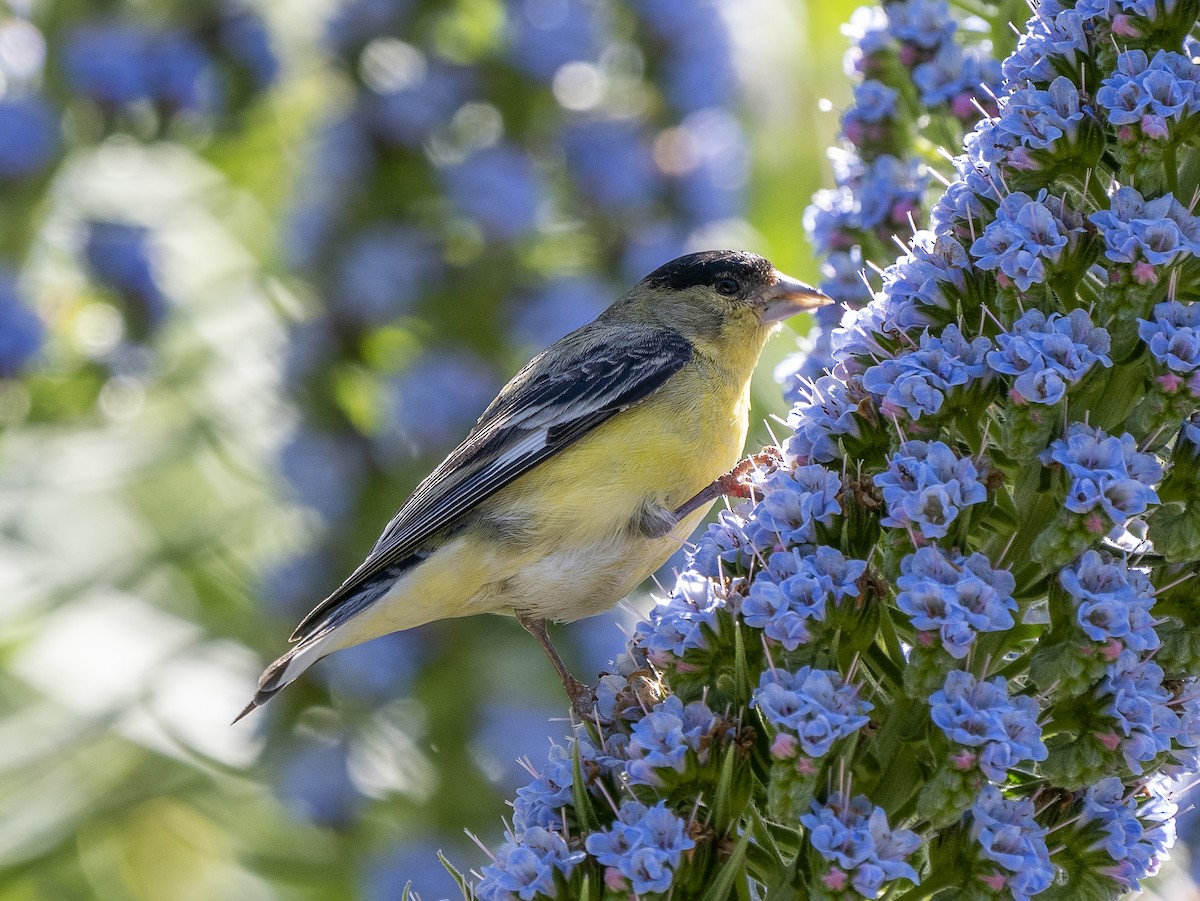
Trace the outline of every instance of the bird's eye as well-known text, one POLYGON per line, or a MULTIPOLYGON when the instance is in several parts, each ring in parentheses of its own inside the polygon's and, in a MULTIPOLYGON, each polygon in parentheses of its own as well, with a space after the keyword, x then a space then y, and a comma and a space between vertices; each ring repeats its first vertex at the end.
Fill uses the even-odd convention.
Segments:
POLYGON ((721 294, 727 296, 732 296, 738 294, 742 288, 739 281, 731 277, 724 277, 717 280, 715 284, 716 290, 721 294))

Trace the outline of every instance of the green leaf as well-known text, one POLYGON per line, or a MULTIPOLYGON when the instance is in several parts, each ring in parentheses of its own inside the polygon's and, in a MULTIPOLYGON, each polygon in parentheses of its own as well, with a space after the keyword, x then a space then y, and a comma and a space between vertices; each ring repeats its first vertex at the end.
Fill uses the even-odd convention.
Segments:
POLYGON ((573 750, 572 769, 572 798, 577 825, 580 830, 586 832, 595 831, 600 826, 591 803, 591 799, 586 790, 580 757, 579 744, 576 743, 573 750))
MULTIPOLYGON (((472 901, 474 894, 472 886, 468 883, 465 877, 448 859, 439 849, 437 856, 443 867, 453 880, 467 901, 472 901)), ((405 890, 407 895, 408 886, 405 890)))
POLYGON ((749 843, 749 834, 744 831, 733 850, 729 859, 722 867, 709 887, 698 901, 727 901, 733 888, 739 880, 745 882, 748 876, 745 866, 745 860, 749 843))

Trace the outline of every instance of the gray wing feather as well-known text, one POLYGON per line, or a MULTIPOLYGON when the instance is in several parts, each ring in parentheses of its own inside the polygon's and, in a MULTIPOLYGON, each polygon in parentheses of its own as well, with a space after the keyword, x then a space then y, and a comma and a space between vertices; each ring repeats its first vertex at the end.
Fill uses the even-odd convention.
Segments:
POLYGON ((292 635, 292 641, 303 640, 341 621, 339 607, 356 608, 348 602, 380 575, 411 557, 429 538, 529 470, 566 447, 603 422, 652 394, 693 357, 691 344, 679 334, 664 329, 648 329, 573 349, 578 360, 547 369, 544 351, 516 375, 483 414, 468 436, 419 486, 388 525, 367 558, 338 589, 308 614, 292 635))

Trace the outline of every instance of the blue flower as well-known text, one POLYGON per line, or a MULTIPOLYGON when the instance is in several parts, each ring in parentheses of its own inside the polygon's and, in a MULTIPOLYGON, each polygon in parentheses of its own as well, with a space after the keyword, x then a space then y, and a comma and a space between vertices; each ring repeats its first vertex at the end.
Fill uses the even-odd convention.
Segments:
POLYGON ((957 25, 945 0, 906 0, 885 7, 890 32, 898 41, 912 44, 928 51, 953 40, 957 25))
POLYGON ((703 701, 694 701, 685 706, 676 695, 671 695, 633 725, 632 734, 625 752, 627 757, 626 772, 630 781, 636 784, 661 785, 661 779, 654 771, 661 768, 682 772, 686 769, 689 753, 703 765, 707 756, 703 741, 717 725, 717 720, 703 701))
POLYGON ((937 631, 943 648, 955 658, 962 659, 968 653, 977 633, 1003 631, 1012 627, 1017 606, 1012 594, 1016 581, 1007 570, 993 568, 981 552, 965 557, 957 551, 947 552, 933 545, 915 550, 901 560, 901 573, 896 582, 899 591, 896 601, 898 608, 910 617, 915 628, 922 631, 937 631))
POLYGON ((1030 20, 1014 51, 1002 64, 1003 77, 1013 85, 1022 83, 1047 84, 1060 74, 1077 72, 1092 58, 1095 30, 1092 15, 1076 9, 1065 9, 1056 4, 1052 7, 1044 2, 1030 20))
POLYGON ((987 337, 979 337, 969 342, 963 337, 957 325, 946 326, 940 337, 932 337, 927 330, 922 334, 918 347, 868 369, 863 376, 863 386, 874 395, 881 397, 880 412, 885 416, 894 416, 901 410, 914 420, 926 415, 936 414, 941 408, 946 395, 956 388, 966 387, 986 374, 985 355, 992 345, 987 337))
POLYGON ((448 195, 459 211, 476 222, 488 236, 503 240, 511 240, 521 237, 535 228, 544 188, 531 159, 516 147, 503 144, 477 151, 462 162, 442 170, 448 195))
POLYGON ((761 483, 762 498, 751 514, 751 521, 777 535, 782 544, 814 544, 817 540, 816 524, 828 526, 842 511, 838 496, 842 486, 838 474, 820 465, 797 466, 794 470, 778 470, 769 474, 761 483))
POLYGON ((749 568, 757 558, 775 545, 776 538, 759 524, 749 522, 738 513, 722 509, 718 514, 717 521, 710 524, 697 542, 696 548, 691 557, 692 568, 700 575, 710 578, 723 578, 731 566, 749 568))
POLYGON ((988 681, 978 681, 970 673, 954 670, 947 674, 944 688, 932 694, 929 700, 932 720, 955 745, 975 749, 978 767, 991 781, 1002 782, 1007 778, 1008 770, 1024 761, 1040 761, 1047 759, 1048 751, 1041 738, 1041 728, 1037 722, 1039 707, 1036 700, 1027 696, 1009 697, 1006 679, 1000 676, 988 681))
POLYGON ((1126 432, 1119 439, 1083 423, 1073 422, 1068 427, 1066 436, 1053 442, 1038 458, 1045 465, 1060 464, 1071 480, 1065 504, 1066 509, 1074 513, 1085 514, 1099 509, 1116 525, 1123 524, 1128 517, 1140 515, 1151 505, 1160 501, 1152 486, 1162 478, 1162 466, 1153 454, 1138 451, 1134 437, 1126 432))
POLYGON ((1139 320, 1138 334, 1156 361, 1173 372, 1190 375, 1200 369, 1200 303, 1185 304, 1174 300, 1155 304, 1152 320, 1139 320))
POLYGON ((191 37, 179 31, 169 30, 149 35, 144 50, 147 60, 152 98, 169 111, 186 110, 200 112, 210 111, 215 105, 216 99, 211 58, 205 49, 191 37))
POLYGON ((1005 798, 998 788, 988 784, 971 809, 970 837, 978 846, 983 858, 998 864, 1004 871, 997 885, 989 879, 989 887, 998 893, 1006 889, 1015 901, 1028 901, 1029 897, 1047 889, 1054 881, 1055 869, 1050 860, 1046 839, 1048 830, 1034 820, 1034 805, 1029 799, 1012 800, 1005 798))
POLYGON ((279 61, 273 49, 269 30, 261 17, 248 10, 228 8, 222 14, 219 37, 220 47, 231 58, 242 65, 250 75, 255 88, 260 90, 274 83, 279 73, 279 61))
POLYGON ((0 266, 0 378, 12 378, 18 375, 40 352, 44 339, 45 329, 40 317, 22 302, 14 275, 0 266))
POLYGON ((1015 157, 1009 159, 1008 164, 1016 168, 1037 168, 1029 153, 1043 151, 1046 157, 1068 154, 1071 146, 1078 143, 1080 126, 1092 115, 1090 107, 1081 106, 1080 91, 1071 80, 1062 75, 1054 79, 1047 90, 1028 87, 1013 93, 1004 101, 1001 115, 996 125, 998 132, 1014 150, 1015 157))
POLYGON ((800 823, 806 828, 810 845, 828 862, 850 876, 850 883, 862 897, 879 898, 884 883, 903 878, 919 884, 918 875, 907 859, 920 845, 920 837, 909 829, 890 829, 885 811, 861 794, 849 799, 839 792, 833 794, 823 803, 813 800, 810 813, 800 816, 800 823))
POLYGON ((714 595, 714 580, 689 568, 680 574, 669 599, 651 608, 649 612, 649 622, 638 627, 637 634, 651 661, 665 663, 673 657, 681 658, 687 650, 705 647, 706 643, 702 626, 715 627, 717 608, 724 606, 724 601, 714 595))
POLYGON ((839 436, 857 437, 861 433, 855 413, 859 405, 851 394, 852 386, 831 376, 822 376, 814 382, 797 379, 793 390, 794 404, 787 421, 795 433, 785 444, 785 453, 800 464, 832 462, 842 456, 836 442, 839 436))
POLYGON ((90 99, 103 106, 116 108, 151 97, 153 78, 150 60, 146 52, 147 33, 144 29, 115 24, 91 24, 76 28, 67 35, 63 53, 63 64, 67 79, 73 91, 90 99))
MULTIPOLYGON (((1103 832, 1102 847, 1116 865, 1104 871, 1128 890, 1140 891, 1140 880, 1153 875, 1158 871, 1160 860, 1166 859, 1175 839, 1174 821, 1175 805, 1164 798, 1154 798, 1151 804, 1139 805, 1136 789, 1127 789, 1118 777, 1107 777, 1088 789, 1082 799, 1081 824, 1096 823, 1103 832)), ((1144 786, 1151 792, 1162 791, 1162 785, 1153 779, 1144 786)))
POLYGON ((551 896, 555 894, 554 876, 557 872, 567 877, 576 865, 587 856, 583 851, 571 851, 562 836, 536 826, 528 829, 518 840, 506 842, 496 851, 494 863, 484 867, 481 880, 475 888, 475 896, 482 901, 532 901, 538 894, 551 896))
POLYGON ((1060 261, 1072 235, 1083 231, 1081 227, 1069 225, 1060 217, 1065 208, 1063 202, 1048 195, 1043 189, 1035 200, 1025 193, 1015 192, 1006 196, 996 211, 996 217, 972 245, 970 251, 978 268, 989 270, 998 269, 1022 291, 1028 291, 1033 284, 1045 282, 1048 276, 1046 265, 1052 267, 1060 261))
POLYGON ((599 753, 587 738, 576 735, 567 745, 552 744, 545 763, 533 780, 517 789, 513 815, 513 832, 519 839, 530 828, 538 826, 548 829, 563 828, 562 809, 573 804, 574 754, 579 753, 581 767, 586 768, 597 760, 599 753))
MULTIPOLYGON (((1147 201, 1136 189, 1125 185, 1115 191, 1110 200, 1110 210, 1093 213, 1088 219, 1099 228, 1105 244, 1105 257, 1116 262, 1131 264, 1146 263, 1152 267, 1168 267, 1190 256, 1200 255, 1200 218, 1193 215, 1170 194, 1147 201)), ((1144 272, 1134 269, 1140 283, 1156 283, 1161 273, 1154 268, 1148 268, 1144 272)))
POLYGON ((1122 562, 1090 549, 1075 563, 1063 569, 1058 576, 1059 582, 1076 603, 1076 622, 1092 641, 1105 642, 1117 639, 1124 647, 1139 653, 1158 647, 1159 639, 1153 628, 1154 622, 1151 611, 1154 601, 1154 587, 1142 571, 1130 569, 1122 562))
POLYGON ((695 847, 695 842, 687 833, 687 824, 670 810, 663 801, 650 808, 635 800, 626 800, 619 807, 617 819, 609 828, 587 835, 585 848, 601 865, 614 868, 631 883, 632 891, 639 894, 666 892, 671 888, 675 869, 679 866, 684 852, 695 847))
POLYGON ((847 559, 835 548, 819 547, 814 550, 807 548, 776 549, 771 555, 766 567, 751 583, 748 595, 742 603, 741 616, 746 625, 764 630, 765 635, 791 650, 812 640, 809 624, 811 620, 825 621, 828 603, 858 596, 857 582, 866 569, 865 561, 847 559))
POLYGON ((821 757, 828 753, 834 742, 854 734, 869 722, 867 714, 874 706, 859 697, 857 685, 845 683, 837 671, 816 670, 806 666, 795 673, 772 669, 763 672, 757 689, 753 692, 751 706, 758 708, 769 723, 796 733, 804 753, 812 757, 821 757))
POLYGON ((1096 93, 1097 102, 1106 110, 1108 121, 1116 126, 1133 126, 1146 138, 1166 140, 1172 129, 1200 112, 1200 75, 1191 59, 1173 51, 1159 50, 1151 60, 1143 49, 1125 50, 1117 55, 1117 70, 1104 79, 1096 93))
POLYGON ((882 491, 888 514, 880 520, 882 525, 900 528, 915 526, 926 539, 943 538, 962 508, 986 501, 987 492, 982 480, 982 474, 970 458, 959 458, 945 443, 910 440, 902 444, 899 451, 890 458, 887 470, 874 476, 874 482, 882 491))
POLYGON ((39 175, 50 165, 59 149, 59 121, 53 110, 43 101, 36 97, 0 98, 0 182, 29 178, 39 175))
POLYGON ((1011 397, 1018 402, 1054 404, 1064 397, 1069 386, 1079 381, 1096 363, 1111 368, 1109 335, 1105 329, 1093 325, 1087 311, 1077 308, 1065 317, 1055 312, 1048 317, 1039 310, 1033 309, 1023 314, 1012 326, 1010 332, 1002 333, 996 338, 1000 349, 987 353, 987 365, 996 372, 1015 376, 1011 397))
POLYGON ((1171 707, 1172 693, 1163 685, 1164 675, 1163 669, 1151 660, 1143 660, 1132 650, 1126 649, 1108 668, 1095 693, 1097 701, 1103 705, 1102 710, 1114 723, 1116 744, 1129 770, 1138 776, 1143 773, 1144 767, 1160 754, 1172 750, 1172 740, 1180 733, 1180 717, 1171 707))

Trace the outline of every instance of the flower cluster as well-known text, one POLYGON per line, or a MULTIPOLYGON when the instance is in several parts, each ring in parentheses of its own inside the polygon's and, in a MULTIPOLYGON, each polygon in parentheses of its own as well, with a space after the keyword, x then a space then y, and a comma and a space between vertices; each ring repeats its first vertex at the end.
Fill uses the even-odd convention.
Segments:
POLYGON ((920 879, 908 859, 921 843, 918 835, 908 829, 890 829, 886 812, 861 795, 848 798, 836 792, 823 803, 813 802, 811 812, 801 817, 800 822, 808 830, 809 842, 822 861, 815 877, 829 897, 879 898, 888 884, 901 878, 917 884, 920 879))
POLYGON ((854 734, 870 721, 866 715, 872 708, 871 704, 859 698, 857 686, 845 683, 837 671, 824 671, 803 667, 794 673, 778 670, 769 670, 764 672, 750 702, 752 707, 759 709, 765 720, 774 726, 788 731, 779 733, 772 745, 772 756, 789 759, 795 756, 797 743, 802 752, 811 757, 823 757, 836 741, 854 734))
POLYGON ((962 771, 977 767, 992 782, 1004 782, 1008 770, 1025 761, 1040 761, 1046 759, 1048 752, 1041 738, 1041 729, 1037 722, 1039 710, 1036 700, 1027 696, 1010 696, 1006 680, 1002 676, 988 681, 977 680, 969 673, 956 670, 947 674, 944 688, 930 695, 931 720, 958 749, 952 753, 953 766, 962 771))
POLYGON ((678 867, 682 854, 696 845, 687 833, 687 824, 667 808, 664 801, 650 808, 636 801, 627 801, 622 804, 612 825, 607 829, 590 834, 585 841, 586 851, 606 868, 605 883, 611 890, 626 885, 636 894, 667 891, 671 886, 674 867, 678 867))
POLYGON ((1134 569, 1102 552, 1090 550, 1058 574, 1059 583, 1071 598, 1075 609, 1075 622, 1090 641, 1102 643, 1119 654, 1123 648, 1140 654, 1158 647, 1160 642, 1155 630, 1151 608, 1154 602, 1153 587, 1144 573, 1134 569))
POLYGON ((987 372, 984 357, 993 344, 984 336, 967 342, 956 325, 948 325, 939 337, 933 337, 927 332, 922 333, 918 347, 891 360, 885 360, 868 370, 863 377, 863 387, 873 395, 881 398, 879 409, 884 416, 895 416, 902 411, 911 419, 918 419, 925 414, 936 414, 952 389, 968 386, 984 377, 987 372))
POLYGON ((709 736, 719 725, 719 721, 703 701, 693 701, 685 706, 677 695, 670 695, 634 724, 625 751, 627 761, 626 772, 631 782, 647 785, 662 785, 662 775, 656 770, 667 769, 680 773, 685 770, 690 758, 703 765, 707 759, 707 749, 709 736))
POLYGON ((1140 515, 1159 500, 1153 487, 1162 477, 1162 468, 1154 455, 1139 451, 1132 435, 1125 433, 1118 438, 1080 422, 1072 422, 1064 437, 1053 442, 1038 457, 1044 465, 1060 467, 1070 481, 1064 505, 1067 511, 1086 517, 1088 530, 1096 534, 1104 533, 1107 525, 1121 526, 1131 517, 1140 515), (1097 519, 1097 513, 1104 513, 1105 520, 1097 519))
POLYGON ((830 605, 858 594, 857 582, 867 568, 864 561, 848 559, 834 548, 822 546, 809 553, 781 550, 771 555, 766 567, 753 581, 741 606, 741 618, 746 624, 763 631, 764 637, 778 643, 787 651, 794 651, 799 645, 811 642, 816 624, 826 622, 830 605))
POLYGON ((1156 874, 1161 861, 1168 857, 1168 850, 1174 842, 1174 819, 1177 805, 1158 794, 1154 794, 1155 784, 1147 785, 1152 797, 1143 803, 1117 777, 1106 777, 1088 789, 1082 798, 1080 823, 1085 827, 1090 825, 1101 833, 1098 843, 1109 859, 1105 869, 1108 874, 1129 890, 1140 890, 1140 880, 1156 874))
POLYGON ((1061 262, 1069 244, 1076 243, 1083 231, 1082 224, 1073 220, 1064 213, 1065 206, 1059 198, 1050 197, 1044 189, 1035 198, 1021 192, 1014 192, 1004 197, 996 211, 995 219, 987 225, 982 234, 971 246, 970 251, 978 268, 985 270, 998 270, 1001 286, 1015 284, 1020 291, 1029 291, 1033 285, 1045 283, 1054 267, 1061 262))
POLYGON ((1028 901, 1029 897, 1047 889, 1053 882, 1054 872, 1046 842, 1047 828, 1038 825, 1034 818, 1033 804, 1028 800, 1009 801, 995 786, 986 786, 971 810, 970 835, 980 857, 977 879, 997 897, 1010 897, 1019 901, 1028 901))
POLYGON ((1013 323, 1011 330, 997 336, 998 350, 987 353, 987 367, 998 373, 1015 376, 1009 395, 1015 403, 1055 404, 1065 396, 1069 386, 1079 381, 1098 363, 1111 368, 1112 362, 1108 355, 1110 340, 1105 329, 1093 325, 1087 311, 1077 308, 1066 316, 1055 313, 1047 316, 1035 308, 1025 313, 1013 323))
POLYGON ((919 548, 901 561, 901 574, 896 580, 898 609, 910 617, 914 628, 918 630, 918 646, 934 640, 954 658, 961 659, 967 655, 979 633, 1003 631, 1012 627, 1017 606, 1012 596, 1016 581, 1006 569, 993 569, 986 557, 977 552, 965 557, 956 551, 948 553, 936 546, 919 548))
POLYGON ((1200 395, 1200 377, 1196 374, 1200 367, 1200 303, 1183 304, 1178 301, 1166 301, 1154 306, 1152 319, 1139 320, 1138 334, 1157 363, 1169 371, 1156 379, 1157 384, 1171 394, 1185 387, 1192 397, 1200 395))
POLYGON ((982 503, 987 499, 987 490, 980 469, 970 457, 959 457, 945 442, 910 440, 901 444, 899 449, 889 460, 887 469, 874 477, 875 484, 881 489, 888 514, 880 520, 881 525, 897 528, 915 527, 925 539, 938 539, 947 536, 951 525, 963 509, 971 505, 982 503))
POLYGON ((571 871, 586 855, 581 851, 571 851, 560 834, 538 827, 532 827, 525 831, 519 839, 504 843, 496 852, 494 862, 483 869, 483 878, 476 887, 474 895, 482 901, 509 901, 513 898, 530 901, 538 896, 552 896, 556 894, 555 885, 556 874, 569 875, 571 871))

